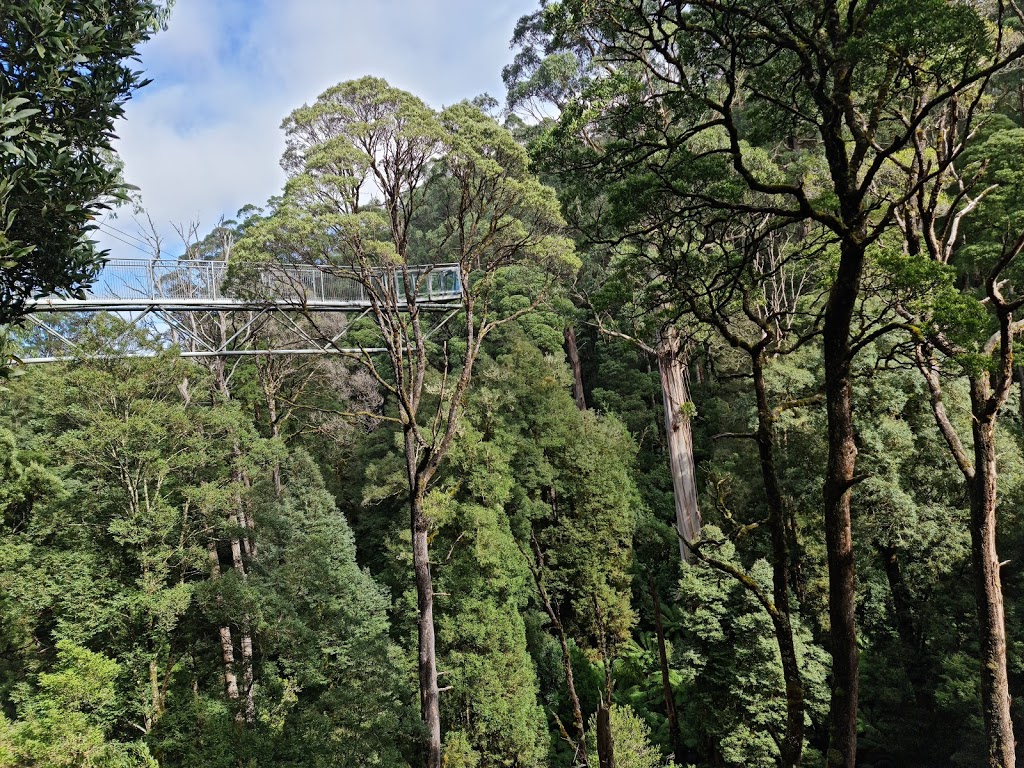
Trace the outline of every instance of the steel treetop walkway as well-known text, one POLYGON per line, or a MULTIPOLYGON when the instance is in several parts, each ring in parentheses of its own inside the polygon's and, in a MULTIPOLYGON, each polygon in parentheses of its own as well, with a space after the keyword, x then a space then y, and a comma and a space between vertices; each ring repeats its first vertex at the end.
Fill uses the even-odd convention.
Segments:
MULTIPOLYGON (((371 307, 370 290, 379 297, 390 295, 400 307, 409 304, 402 271, 397 268, 382 269, 365 276, 356 268, 341 266, 285 265, 229 265, 224 262, 192 260, 142 259, 109 259, 94 285, 84 298, 42 298, 30 305, 33 312, 82 311, 142 311, 153 308, 177 311, 209 311, 307 308, 319 312, 351 312, 371 307)), ((421 306, 442 308, 460 302, 462 297, 459 267, 454 264, 409 267, 409 279, 416 289, 415 302, 421 306)))
MULTIPOLYGON (((336 344, 351 326, 347 321, 340 332, 325 336, 320 325, 300 322, 314 313, 369 314, 375 303, 402 312, 412 304, 425 310, 454 310, 461 304, 463 287, 459 265, 430 265, 368 269, 335 265, 275 264, 229 264, 219 261, 155 259, 108 259, 92 287, 81 297, 47 297, 31 302, 28 320, 64 349, 75 354, 24 358, 24 363, 59 362, 83 356, 80 346, 39 316, 48 313, 125 313, 134 327, 145 321, 164 332, 169 343, 189 342, 182 349, 182 357, 200 357, 278 354, 329 354, 346 352, 336 344), (196 318, 209 313, 230 313, 242 318, 240 326, 216 340, 197 332, 196 318), (262 347, 252 347, 253 330, 272 315, 279 315, 292 332, 292 339, 262 347)), ((117 349, 117 340, 107 349, 83 355, 93 358, 143 356, 153 351, 117 349)))

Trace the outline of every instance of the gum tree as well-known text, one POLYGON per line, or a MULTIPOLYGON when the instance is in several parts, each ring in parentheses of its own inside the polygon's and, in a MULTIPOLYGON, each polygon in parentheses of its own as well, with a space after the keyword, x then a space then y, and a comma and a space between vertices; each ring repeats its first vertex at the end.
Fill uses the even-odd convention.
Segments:
MULTIPOLYGON (((559 234, 562 223, 554 193, 531 176, 527 155, 510 134, 476 106, 464 102, 437 113, 419 99, 374 77, 334 85, 313 104, 296 110, 284 122, 288 145, 281 163, 290 177, 278 213, 257 225, 239 245, 242 257, 312 265, 329 278, 349 280, 361 286, 378 332, 372 345, 384 352, 346 351, 338 339, 337 349, 363 366, 377 381, 390 409, 381 417, 396 422, 402 433, 418 614, 418 661, 421 715, 426 728, 424 766, 440 768, 442 757, 430 544, 432 529, 428 492, 458 434, 466 396, 484 339, 495 329, 527 313, 541 303, 551 274, 575 266, 571 243, 559 234), (427 291, 438 277, 431 264, 455 265, 460 295, 445 342, 436 344, 430 335, 438 326, 427 291), (522 291, 499 305, 494 298, 495 285, 513 275, 522 283, 522 291)), ((306 313, 310 323, 319 322, 314 313, 306 313)))

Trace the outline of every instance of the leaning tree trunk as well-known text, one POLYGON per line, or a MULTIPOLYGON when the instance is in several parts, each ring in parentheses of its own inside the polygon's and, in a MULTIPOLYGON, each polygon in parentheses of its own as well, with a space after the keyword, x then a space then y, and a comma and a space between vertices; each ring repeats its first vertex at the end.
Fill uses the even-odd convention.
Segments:
POLYGON ((1011 318, 1005 314, 1000 316, 1005 336, 1001 355, 1011 355, 1000 360, 1000 373, 986 373, 969 377, 972 413, 973 456, 964 449, 945 411, 943 404, 938 374, 919 356, 919 364, 931 391, 932 408, 939 428, 967 482, 970 504, 970 529, 976 605, 978 614, 983 718, 986 738, 986 768, 1010 768, 1015 766, 1015 749, 1008 682, 1005 619, 996 536, 997 480, 995 429, 998 414, 1011 384, 1012 345, 1011 318))
POLYGON ((671 685, 665 633, 658 590, 652 575, 648 573, 649 590, 652 598, 662 680, 662 687, 670 736, 670 742, 673 749, 674 761, 678 763, 683 762, 685 749, 682 740, 678 724, 677 710, 671 685))
POLYGON ((758 428, 756 435, 762 479, 768 508, 772 547, 773 599, 775 610, 771 615, 776 641, 779 648, 786 694, 786 729, 779 745, 781 765, 785 768, 794 768, 800 764, 802 754, 805 710, 804 687, 794 640, 789 593, 790 571, 789 541, 781 489, 775 462, 774 412, 769 402, 764 369, 764 353, 762 348, 755 348, 751 355, 758 417, 758 428))
POLYGON ((565 350, 572 374, 572 394, 579 410, 586 410, 587 406, 585 398, 583 385, 582 370, 574 328, 570 325, 564 329, 565 350))
MULTIPOLYGON (((535 581, 539 597, 559 640, 562 656, 563 669, 566 676, 566 684, 572 710, 575 736, 571 737, 565 732, 562 737, 572 744, 574 740, 576 768, 588 768, 589 764, 585 726, 582 708, 577 692, 567 634, 544 583, 544 562, 543 553, 535 534, 531 533, 531 543, 536 559, 535 565, 527 562, 535 581)), ((560 729, 563 726, 559 720, 560 729)), ((528 557, 524 550, 524 556, 528 557)))
POLYGON ((972 399, 975 403, 973 424, 975 473, 970 489, 972 555, 980 638, 982 703, 987 746, 986 768, 1015 768, 1015 748, 1010 708, 1010 697, 1007 673, 1007 655, 1005 622, 999 560, 996 543, 997 475, 995 441, 995 417, 978 408, 988 397, 981 382, 971 381, 972 399))
POLYGON ((824 379, 828 422, 828 454, 825 480, 823 485, 824 521, 829 582, 830 649, 832 657, 832 689, 829 722, 828 768, 855 768, 856 755, 859 658, 856 637, 855 608, 855 565, 853 553, 850 496, 854 480, 857 451, 853 424, 850 333, 864 259, 864 245, 848 241, 842 244, 842 257, 826 308, 823 332, 824 379))
POLYGON ((680 551, 684 562, 692 562, 693 556, 686 544, 699 538, 701 527, 701 518, 698 506, 690 415, 687 411, 687 405, 690 401, 687 383, 686 364, 679 332, 672 326, 664 330, 656 351, 663 397, 665 426, 673 484, 676 524, 680 540, 680 551))

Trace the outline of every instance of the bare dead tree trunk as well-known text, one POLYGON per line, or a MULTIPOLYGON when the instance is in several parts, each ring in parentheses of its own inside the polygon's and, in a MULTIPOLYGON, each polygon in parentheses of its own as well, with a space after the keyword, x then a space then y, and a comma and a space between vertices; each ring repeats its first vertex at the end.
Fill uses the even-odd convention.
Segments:
POLYGON ((579 410, 586 410, 587 406, 584 393, 582 371, 574 327, 570 325, 564 329, 565 348, 567 359, 569 363, 573 378, 572 389, 573 396, 579 410))
POLYGON ((701 518, 698 504, 690 417, 686 407, 690 401, 687 383, 686 362, 678 330, 669 326, 664 330, 656 351, 663 396, 665 426, 672 476, 677 530, 681 538, 680 553, 684 561, 692 563, 692 555, 685 542, 694 542, 699 538, 701 529, 701 518))
POLYGON ((597 747, 599 768, 615 768, 613 735, 611 731, 610 714, 610 704, 602 696, 599 700, 597 715, 597 747))

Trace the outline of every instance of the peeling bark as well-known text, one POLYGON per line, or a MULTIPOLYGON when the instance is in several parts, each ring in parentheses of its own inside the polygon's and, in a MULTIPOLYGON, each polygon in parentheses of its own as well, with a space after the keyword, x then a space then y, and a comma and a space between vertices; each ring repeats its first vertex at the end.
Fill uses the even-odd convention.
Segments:
POLYGON ((670 327, 665 329, 656 351, 663 396, 666 437, 672 474, 676 524, 680 537, 680 555, 685 562, 692 562, 692 554, 685 544, 694 542, 700 537, 701 519, 698 503, 690 417, 687 409, 690 401, 687 383, 686 360, 678 330, 670 327))
MULTIPOLYGON (((237 701, 239 697, 237 678, 234 668, 235 664, 233 642, 230 627, 224 625, 218 628, 218 633, 224 670, 224 676, 226 695, 229 701, 237 701)), ((208 544, 208 551, 211 573, 211 580, 215 581, 221 576, 221 571, 216 544, 211 538, 208 544)))

